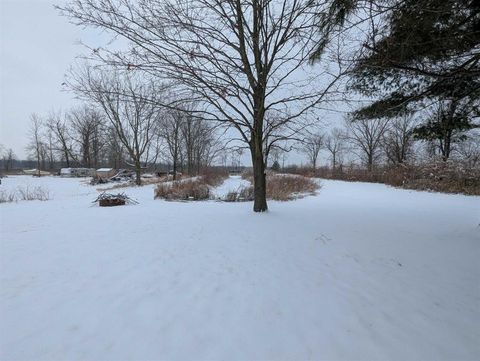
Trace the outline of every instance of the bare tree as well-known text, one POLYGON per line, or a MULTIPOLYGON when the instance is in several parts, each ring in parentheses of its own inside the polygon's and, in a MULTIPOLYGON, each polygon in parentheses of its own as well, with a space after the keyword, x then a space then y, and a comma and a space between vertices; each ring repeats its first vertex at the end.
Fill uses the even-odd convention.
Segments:
POLYGON ((111 126, 107 127, 105 138, 106 140, 104 151, 104 153, 107 163, 111 165, 115 169, 117 169, 125 166, 126 162, 125 163, 126 156, 124 147, 118 136, 116 130, 111 126))
POLYGON ((414 122, 412 117, 406 115, 402 117, 394 119, 390 122, 390 126, 386 131, 383 137, 382 143, 388 162, 392 164, 403 164, 412 154, 412 146, 414 141, 413 136, 414 122))
POLYGON ((47 120, 46 125, 52 134, 54 139, 54 147, 61 159, 65 161, 67 167, 70 167, 72 158, 73 147, 72 140, 68 130, 68 124, 66 118, 60 113, 56 113, 52 112, 49 116, 47 120))
POLYGON ((348 131, 347 138, 351 143, 359 152, 358 154, 365 163, 369 171, 373 171, 373 166, 380 156, 381 142, 389 124, 388 120, 382 119, 375 119, 371 120, 361 119, 360 120, 348 121, 347 126, 348 131))
POLYGON ((12 169, 13 168, 13 164, 16 158, 16 156, 14 152, 10 147, 9 149, 5 150, 3 155, 3 159, 4 169, 7 171, 12 169))
POLYGON ((178 110, 172 110, 165 112, 160 122, 159 131, 161 136, 165 141, 167 148, 169 162, 171 162, 173 169, 173 180, 176 180, 181 156, 183 151, 182 130, 183 124, 187 115, 185 112, 178 110))
POLYGON ((88 66, 76 73, 72 73, 75 77, 75 81, 72 85, 77 93, 89 99, 101 109, 132 161, 136 176, 136 184, 141 185, 141 175, 142 163, 153 138, 160 113, 158 108, 155 104, 155 97, 160 95, 160 89, 149 83, 140 82, 134 75, 124 74, 117 71, 108 72, 104 71, 96 71, 88 66))
POLYGON ((463 141, 458 143, 455 149, 455 154, 459 159, 461 161, 465 163, 468 168, 473 169, 480 166, 480 132, 474 131, 463 141))
POLYGON ((72 137, 78 145, 79 153, 78 159, 83 166, 88 168, 97 167, 99 162, 99 157, 101 150, 101 148, 104 144, 104 124, 105 120, 101 112, 90 105, 90 106, 86 104, 78 108, 73 109, 67 114, 70 121, 72 137))
POLYGON ((35 113, 30 116, 30 126, 28 135, 29 137, 29 143, 26 148, 32 158, 36 159, 37 165, 36 169, 37 171, 37 175, 41 177, 42 160, 44 149, 43 139, 42 138, 43 122, 39 116, 35 113))
POLYGON ((188 109, 195 106, 194 104, 186 104, 182 107, 185 113, 181 117, 181 123, 180 127, 184 151, 185 151, 187 174, 198 174, 202 165, 208 165, 218 150, 218 145, 215 127, 210 124, 203 118, 194 116, 190 110, 188 109))
POLYGON ((54 144, 55 143, 53 131, 47 126, 47 123, 45 123, 45 147, 46 155, 48 162, 48 168, 49 170, 53 170, 55 165, 56 160, 55 153, 56 148, 54 144))
POLYGON ((272 144, 284 141, 290 134, 297 134, 299 129, 297 121, 322 103, 335 86, 342 72, 340 67, 322 71, 318 62, 308 67, 311 55, 321 53, 318 47, 319 23, 317 15, 326 10, 332 1, 250 0, 73 0, 70 4, 58 8, 76 24, 104 29, 129 40, 132 46, 128 51, 123 52, 95 49, 93 56, 126 69, 144 71, 150 76, 169 80, 177 84, 178 94, 188 93, 188 97, 203 105, 201 112, 203 117, 225 123, 237 130, 240 139, 249 146, 254 172, 254 212, 267 211, 265 165, 265 150, 270 149, 272 144), (272 111, 284 114, 280 121, 272 124, 265 130, 265 114, 272 111), (288 127, 289 133, 277 132, 288 127))
POLYGON ((195 125, 195 133, 197 134, 196 141, 193 143, 194 147, 194 158, 193 160, 196 168, 195 173, 199 174, 202 168, 210 167, 219 156, 224 147, 224 144, 221 140, 216 131, 216 127, 210 125, 205 121, 200 119, 195 125))
POLYGON ((342 156, 345 149, 345 139, 346 135, 344 130, 339 128, 333 128, 330 132, 326 139, 325 147, 330 154, 330 158, 332 162, 332 169, 335 173, 336 167, 338 162, 342 162, 342 156))
POLYGON ((301 150, 307 157, 312 167, 314 172, 316 171, 317 160, 319 155, 320 150, 324 147, 324 138, 325 138, 323 134, 316 132, 318 133, 309 133, 303 141, 301 145, 301 150))

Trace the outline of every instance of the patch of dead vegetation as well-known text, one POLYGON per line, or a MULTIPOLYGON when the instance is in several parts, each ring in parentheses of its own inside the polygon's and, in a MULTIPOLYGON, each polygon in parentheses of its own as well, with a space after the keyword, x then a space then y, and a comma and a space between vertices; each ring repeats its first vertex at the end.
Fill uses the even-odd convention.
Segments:
MULTIPOLYGON (((283 201, 287 201, 297 199, 309 195, 314 195, 321 185, 314 179, 298 175, 284 174, 280 174, 269 172, 267 175, 267 187, 266 191, 268 199, 283 201)), ((243 187, 235 192, 231 192, 227 195, 226 200, 231 202, 236 201, 249 201, 254 199, 254 190, 253 185, 248 187, 243 187)), ((253 178, 250 174, 246 173, 242 174, 242 178, 248 180, 253 184, 253 178)))
POLYGON ((206 200, 210 198, 210 187, 203 179, 199 178, 190 179, 170 182, 160 183, 155 189, 155 199, 159 198, 169 200, 181 200, 185 201, 190 200, 206 200))
POLYGON ((228 176, 228 172, 216 169, 209 169, 200 176, 169 182, 159 183, 155 190, 155 199, 159 198, 169 200, 181 200, 185 201, 190 200, 206 200, 211 198, 211 189, 222 184, 228 176))

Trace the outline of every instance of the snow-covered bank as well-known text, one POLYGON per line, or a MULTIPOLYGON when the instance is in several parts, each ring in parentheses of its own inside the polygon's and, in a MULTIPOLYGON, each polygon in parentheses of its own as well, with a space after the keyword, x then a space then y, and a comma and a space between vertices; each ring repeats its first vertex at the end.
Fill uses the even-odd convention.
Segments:
POLYGON ((139 201, 140 205, 110 208, 92 207, 91 202, 98 193, 94 187, 83 184, 77 179, 11 177, 3 180, 1 187, 13 187, 17 182, 48 187, 54 198, 46 202, 23 202, 0 205, 1 229, 0 258, 0 359, 70 360, 197 359, 306 359, 471 360, 480 359, 480 262, 480 198, 399 190, 376 184, 323 181, 318 195, 291 202, 269 202, 270 213, 253 215, 250 203, 191 202, 187 203, 153 200, 153 186, 121 189, 139 201))

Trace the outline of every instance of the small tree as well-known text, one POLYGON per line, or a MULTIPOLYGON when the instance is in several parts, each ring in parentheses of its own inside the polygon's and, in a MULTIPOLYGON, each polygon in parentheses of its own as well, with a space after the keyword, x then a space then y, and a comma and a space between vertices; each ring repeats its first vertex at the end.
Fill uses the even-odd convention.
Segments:
POLYGON ((336 167, 338 162, 342 160, 342 155, 345 150, 345 140, 346 136, 345 131, 339 128, 333 128, 330 132, 326 139, 325 146, 330 154, 330 158, 332 162, 332 168, 335 173, 336 167))
POLYGON ((390 122, 390 126, 383 137, 382 143, 388 162, 392 164, 403 164, 412 154, 412 147, 414 139, 413 134, 414 125, 413 124, 413 118, 407 115, 403 116, 403 117, 394 119, 390 122))
POLYGON ((105 117, 100 110, 91 105, 85 104, 77 108, 72 109, 67 115, 70 123, 70 132, 76 144, 77 144, 78 154, 77 160, 85 167, 89 168, 98 166, 101 149, 105 143, 104 139, 105 135, 105 117))
POLYGON ((348 121, 347 124, 347 130, 348 128, 347 138, 359 153, 358 154, 366 165, 368 170, 372 171, 375 163, 380 155, 381 143, 384 135, 388 128, 389 123, 388 120, 382 119, 358 119, 360 120, 348 121))
POLYGON ((281 167, 278 161, 274 161, 271 167, 272 170, 276 172, 279 172, 281 168, 281 167))
POLYGON ((319 133, 309 133, 303 141, 301 145, 301 151, 307 156, 310 163, 312 167, 314 172, 316 172, 317 161, 319 154, 320 150, 324 148, 325 138, 323 134, 319 133))
POLYGON ((3 160, 4 164, 4 169, 7 171, 11 170, 13 168, 13 164, 16 158, 14 151, 10 148, 4 152, 3 160))
POLYGON ((39 116, 35 113, 30 116, 30 126, 28 135, 29 137, 29 143, 26 149, 29 153, 32 158, 36 160, 37 165, 36 168, 37 172, 37 176, 41 176, 42 161, 44 149, 45 148, 43 143, 42 136, 43 122, 39 116))
POLYGON ((160 136, 164 139, 166 144, 169 162, 172 164, 173 176, 173 180, 177 180, 177 173, 183 149, 182 148, 183 144, 182 139, 182 126, 185 120, 187 114, 179 110, 170 110, 165 112, 160 120, 159 128, 160 136))
POLYGON ((69 125, 70 125, 65 116, 60 113, 52 112, 49 116, 47 120, 46 125, 52 134, 54 139, 54 146, 60 158, 65 161, 66 167, 70 167, 72 160, 76 159, 73 154, 73 140, 69 130, 69 125))

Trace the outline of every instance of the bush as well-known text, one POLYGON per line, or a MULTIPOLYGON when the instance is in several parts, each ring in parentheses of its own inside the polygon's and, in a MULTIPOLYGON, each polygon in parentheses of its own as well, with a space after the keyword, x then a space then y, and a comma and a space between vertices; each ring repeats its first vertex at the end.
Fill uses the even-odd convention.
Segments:
POLYGON ((267 197, 270 199, 285 201, 295 199, 303 196, 307 194, 314 194, 319 187, 319 184, 312 179, 302 176, 280 174, 276 175, 267 176, 267 197))
POLYGON ((1 190, 0 193, 0 203, 4 203, 15 202, 18 200, 17 197, 17 195, 15 191, 11 192, 8 192, 4 190, 1 190))
POLYGON ((196 178, 196 179, 180 181, 176 181, 169 183, 162 183, 157 186, 155 190, 155 199, 160 198, 168 200, 205 200, 210 198, 210 190, 208 185, 200 178, 196 178))
POLYGON ((228 177, 228 173, 225 169, 215 168, 206 168, 203 174, 197 177, 170 182, 160 183, 155 190, 155 199, 160 198, 170 200, 205 200, 210 199, 210 187, 215 187, 220 185, 228 177))
MULTIPOLYGON (((314 194, 320 187, 318 183, 313 179, 301 176, 282 174, 267 174, 267 187, 266 191, 268 200, 269 199, 284 201, 300 198, 307 194, 314 194)), ((227 201, 250 201, 254 199, 254 187, 252 186, 240 188, 237 192, 232 192, 227 195, 227 201)), ((244 176, 247 179, 253 183, 253 178, 244 176)))
MULTIPOLYGON (((438 161, 440 162, 434 162, 420 166, 408 166, 403 172, 402 187, 410 189, 433 191, 448 193, 461 193, 469 195, 480 195, 480 169, 476 168, 465 167, 460 163, 438 161)), ((396 185, 387 176, 386 183, 396 185)))
POLYGON ((242 186, 244 187, 240 187, 237 191, 233 191, 228 193, 224 200, 227 202, 238 202, 253 201, 254 199, 254 187, 252 186, 242 186))
POLYGON ((251 169, 245 169, 241 174, 241 178, 245 180, 251 180, 253 177, 253 170, 251 169))

